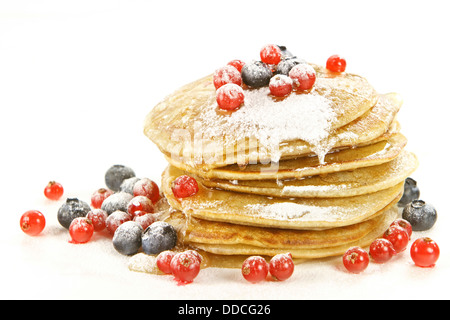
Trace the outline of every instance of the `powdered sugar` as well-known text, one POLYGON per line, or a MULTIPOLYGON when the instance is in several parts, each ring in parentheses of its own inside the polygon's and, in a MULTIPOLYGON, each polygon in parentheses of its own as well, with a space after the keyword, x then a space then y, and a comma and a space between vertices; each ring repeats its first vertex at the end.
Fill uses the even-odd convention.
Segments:
POLYGON ((336 116, 328 99, 314 92, 299 94, 293 93, 284 99, 276 102, 269 94, 269 87, 264 87, 259 89, 245 90, 245 98, 244 105, 230 114, 225 115, 217 112, 217 105, 212 103, 200 117, 200 127, 204 139, 213 139, 219 137, 224 137, 225 148, 245 139, 257 139, 259 146, 265 149, 271 155, 272 161, 278 161, 280 157, 279 147, 282 142, 299 139, 308 142, 316 152, 325 154, 327 150, 323 143, 330 134, 331 124, 336 116))

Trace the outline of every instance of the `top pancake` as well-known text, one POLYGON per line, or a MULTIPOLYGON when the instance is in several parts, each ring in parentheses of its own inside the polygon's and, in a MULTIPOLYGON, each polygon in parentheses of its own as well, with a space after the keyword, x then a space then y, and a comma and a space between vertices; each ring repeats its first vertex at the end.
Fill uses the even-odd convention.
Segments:
POLYGON ((316 73, 316 82, 311 92, 299 94, 293 93, 281 101, 274 101, 270 95, 268 87, 245 90, 245 102, 241 108, 232 112, 224 112, 219 109, 215 100, 216 94, 211 75, 183 87, 158 104, 148 115, 145 121, 144 133, 167 155, 174 157, 182 157, 184 163, 194 167, 211 168, 237 162, 235 157, 227 158, 223 161, 224 155, 244 154, 249 150, 256 152, 256 158, 263 158, 277 161, 281 158, 280 147, 283 143, 300 141, 309 145, 309 151, 324 155, 331 147, 326 143, 331 132, 348 124, 362 116, 378 102, 378 95, 370 84, 362 77, 347 73, 332 73, 319 66, 314 66, 316 73))

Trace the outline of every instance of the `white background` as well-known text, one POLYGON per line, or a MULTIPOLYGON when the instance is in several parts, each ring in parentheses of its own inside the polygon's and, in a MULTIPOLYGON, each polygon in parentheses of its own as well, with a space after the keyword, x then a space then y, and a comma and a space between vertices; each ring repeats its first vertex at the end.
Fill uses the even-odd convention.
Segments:
POLYGON ((220 1, 98 1, 16 1, 0 1, 0 107, 2 226, 1 233, 0 298, 10 298, 185 299, 326 299, 345 298, 406 299, 449 298, 450 270, 448 229, 449 225, 447 196, 448 162, 449 57, 448 36, 450 29, 445 1, 220 1), (421 198, 437 207, 438 221, 433 229, 413 236, 431 236, 441 247, 441 257, 434 269, 423 269, 414 266, 407 251, 382 266, 372 263, 362 275, 352 275, 343 270, 339 258, 297 266, 293 277, 285 282, 266 282, 254 285, 246 282, 238 270, 204 269, 193 284, 179 287, 171 278, 131 272, 126 268, 127 258, 115 252, 108 238, 97 234, 89 244, 75 245, 68 243, 69 235, 56 221, 56 213, 63 200, 54 203, 44 198, 43 190, 48 181, 57 180, 65 186, 65 197, 77 197, 88 202, 92 191, 104 186, 104 173, 112 164, 124 164, 133 168, 138 176, 160 181, 160 175, 166 164, 160 152, 142 133, 143 119, 154 105, 178 87, 212 72, 233 59, 258 60, 260 47, 268 43, 286 45, 291 52, 311 62, 324 64, 329 55, 339 53, 347 58, 347 71, 365 76, 380 93, 395 91, 401 93, 405 102, 399 116, 403 132, 409 139, 408 149, 415 152, 420 160, 420 167, 414 174, 422 193, 421 198), (33 238, 23 234, 19 227, 20 215, 31 208, 42 211, 47 219, 47 227, 40 236, 33 238))

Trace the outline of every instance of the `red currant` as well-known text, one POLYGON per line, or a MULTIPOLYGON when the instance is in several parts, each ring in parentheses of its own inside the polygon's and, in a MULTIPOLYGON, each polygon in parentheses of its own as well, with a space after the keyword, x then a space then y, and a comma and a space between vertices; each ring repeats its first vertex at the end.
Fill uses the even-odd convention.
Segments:
POLYGON ((94 232, 94 227, 92 221, 88 219, 85 217, 78 217, 73 220, 70 225, 69 229, 69 233, 72 239, 71 243, 84 243, 88 242, 91 238, 94 232))
POLYGON ((156 263, 160 271, 167 274, 171 274, 172 273, 170 265, 172 260, 175 255, 175 252, 168 250, 167 250, 158 254, 157 258, 156 259, 156 263))
POLYGON ((299 91, 306 91, 312 89, 316 80, 316 73, 313 67, 306 63, 302 63, 293 67, 289 72, 289 78, 293 79, 294 83, 299 91))
POLYGON ((367 267, 369 263, 369 254, 363 249, 359 247, 353 247, 348 249, 343 256, 343 263, 345 267, 349 272, 357 274, 363 272, 367 267))
POLYGON ((87 219, 91 220, 92 223, 96 232, 104 230, 106 227, 106 221, 108 217, 108 216, 107 212, 101 209, 94 209, 90 211, 89 211, 87 215, 86 216, 87 219))
POLYGON ((125 222, 130 221, 132 220, 132 216, 129 214, 125 212, 121 211, 116 211, 112 213, 111 213, 106 220, 106 228, 112 236, 115 232, 118 227, 125 222))
POLYGON ((34 210, 29 210, 22 215, 20 221, 20 226, 23 232, 31 236, 35 236, 42 232, 42 231, 45 227, 46 221, 44 216, 40 211, 34 210))
POLYGON ((183 175, 175 179, 172 186, 172 191, 175 197, 180 198, 190 197, 191 196, 196 194, 199 190, 198 184, 196 180, 194 178, 187 175, 183 175))
POLYGON ((289 278, 293 274, 294 270, 294 264, 291 253, 286 253, 284 254, 280 254, 276 255, 270 260, 269 265, 269 272, 276 280, 283 281, 289 278))
POLYGON ((135 196, 128 204, 127 209, 128 213, 132 215, 133 217, 135 216, 135 212, 139 211, 143 211, 149 213, 153 213, 154 211, 154 205, 150 199, 145 196, 135 196))
POLYGON ((170 263, 170 269, 176 280, 180 281, 182 283, 189 283, 193 281, 199 273, 200 269, 200 260, 191 253, 187 252, 181 252, 174 255, 170 263))
POLYGON ((213 78, 213 82, 216 89, 216 90, 223 86, 223 85, 232 83, 237 85, 240 86, 242 85, 242 79, 240 71, 235 67, 231 65, 227 65, 225 66, 220 68, 215 71, 213 78))
POLYGON ((142 211, 136 211, 132 221, 134 221, 141 225, 142 229, 145 230, 147 230, 145 229, 157 220, 155 216, 155 215, 142 211))
POLYGON ((216 100, 218 105, 221 109, 228 110, 233 110, 239 108, 243 104, 244 100, 244 93, 243 88, 235 84, 231 84, 226 84, 221 87, 217 90, 216 96, 216 100))
POLYGON ((159 201, 160 197, 159 188, 157 184, 153 181, 152 180, 147 178, 143 178, 136 182, 133 188, 133 195, 136 196, 145 196, 151 200, 153 204, 155 204, 159 201))
POLYGON ((293 80, 289 77, 285 75, 276 75, 270 79, 269 86, 269 87, 271 94, 277 97, 282 97, 287 95, 291 93, 292 92, 293 84, 293 80))
POLYGON ((186 250, 185 252, 189 254, 191 254, 198 259, 200 263, 202 262, 203 258, 198 252, 199 251, 193 250, 186 250))
POLYGON ((91 206, 96 209, 97 209, 101 208, 101 206, 104 200, 108 197, 113 194, 113 191, 103 188, 101 188, 97 190, 91 195, 91 206))
POLYGON ((326 64, 326 68, 331 71, 334 72, 344 72, 346 68, 346 60, 340 56, 338 55, 333 55, 329 57, 326 64))
POLYGON ((233 60, 228 63, 228 65, 235 67, 239 72, 241 72, 243 67, 246 64, 243 61, 239 60, 235 59, 237 60, 233 60))
POLYGON ((414 241, 411 247, 410 252, 411 257, 415 264, 420 267, 433 267, 437 261, 440 255, 440 251, 439 247, 436 242, 431 239, 427 237, 423 237, 418 239, 414 241))
POLYGON ((243 276, 246 280, 250 282, 255 283, 265 280, 268 274, 269 268, 267 263, 265 259, 259 256, 251 256, 244 261, 242 265, 241 271, 243 276))
POLYGON ((395 225, 405 229, 407 231, 409 238, 410 239, 411 239, 412 231, 412 226, 407 220, 400 218, 392 222, 391 226, 395 225))
POLYGON ((276 65, 281 61, 282 54, 280 48, 276 45, 270 44, 265 46, 261 49, 260 54, 261 61, 267 64, 271 64, 276 65))
POLYGON ((44 190, 44 194, 48 199, 53 200, 59 200, 62 196, 64 192, 64 190, 61 184, 57 182, 53 181, 50 181, 47 185, 44 190))
POLYGON ((394 225, 395 226, 390 226, 385 232, 383 236, 383 238, 384 238, 391 242, 397 254, 405 250, 408 244, 409 240, 409 236, 407 232, 404 228, 394 225))
POLYGON ((386 239, 382 238, 374 240, 370 246, 369 253, 373 260, 378 263, 383 263, 389 261, 396 252, 391 242, 386 239))

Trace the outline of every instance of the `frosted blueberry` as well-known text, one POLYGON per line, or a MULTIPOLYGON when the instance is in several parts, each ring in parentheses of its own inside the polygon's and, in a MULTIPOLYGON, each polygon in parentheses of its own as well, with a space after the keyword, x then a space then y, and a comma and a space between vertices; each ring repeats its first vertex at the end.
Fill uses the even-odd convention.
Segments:
POLYGON ((303 63, 307 63, 305 61, 300 59, 294 58, 287 58, 283 60, 277 65, 277 68, 276 73, 278 74, 282 74, 287 76, 289 75, 289 71, 296 65, 303 63))
POLYGON ((174 248, 177 242, 177 233, 173 226, 165 222, 161 221, 157 221, 150 225, 144 232, 142 236, 142 247, 143 251, 147 254, 158 254, 163 251, 170 250, 174 248))
POLYGON ((127 212, 127 208, 128 204, 133 197, 134 196, 130 194, 125 192, 117 192, 108 197, 104 200, 102 204, 101 209, 107 212, 108 216, 109 215, 115 211, 122 211, 127 212))
POLYGON ((413 231, 424 231, 432 228, 435 223, 437 219, 437 212, 435 208, 431 205, 422 200, 413 200, 411 203, 407 204, 403 210, 402 214, 402 218, 408 221, 411 225, 413 231))
POLYGON ((113 165, 113 166, 109 168, 105 174, 105 183, 108 188, 114 191, 119 191, 120 187, 120 186, 124 180, 132 177, 136 177, 134 171, 130 168, 126 166, 122 165, 113 165))
POLYGON ((143 230, 140 224, 136 222, 132 221, 127 221, 122 224, 117 228, 115 232, 112 240, 114 248, 120 253, 124 255, 132 255, 137 253, 141 247, 143 230))
POLYGON ((252 61, 254 62, 246 63, 243 67, 241 73, 242 79, 244 83, 250 87, 255 88, 259 88, 268 85, 272 76, 272 71, 267 64, 260 61, 252 61))
POLYGON ((404 187, 404 191, 403 195, 398 204, 401 206, 405 206, 414 200, 417 200, 420 196, 420 191, 415 180, 409 177, 405 180, 404 187))
POLYGON ((87 203, 76 198, 67 198, 65 203, 60 207, 57 213, 57 218, 59 222, 64 228, 69 229, 71 222, 76 218, 81 217, 85 217, 91 209, 87 203))
POLYGON ((133 191, 134 185, 141 179, 137 177, 130 177, 132 178, 125 179, 120 186, 120 187, 119 191, 126 192, 128 193, 133 194, 133 191))

